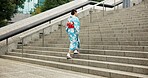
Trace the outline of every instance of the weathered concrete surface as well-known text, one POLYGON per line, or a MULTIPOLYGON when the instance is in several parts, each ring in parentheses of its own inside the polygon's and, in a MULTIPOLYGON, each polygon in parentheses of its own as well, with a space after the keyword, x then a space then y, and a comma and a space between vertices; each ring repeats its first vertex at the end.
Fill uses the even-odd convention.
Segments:
POLYGON ((3 59, 0 59, 0 78, 104 78, 102 77, 91 75, 86 74, 82 73, 75 72, 64 70, 54 68, 48 67, 37 65, 26 63, 15 61, 3 59))

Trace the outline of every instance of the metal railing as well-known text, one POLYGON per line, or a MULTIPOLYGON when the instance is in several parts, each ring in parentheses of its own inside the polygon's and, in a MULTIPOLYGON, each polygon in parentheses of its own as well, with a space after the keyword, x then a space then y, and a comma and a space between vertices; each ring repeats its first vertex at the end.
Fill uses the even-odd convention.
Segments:
POLYGON ((106 10, 106 8, 114 8, 114 12, 116 9, 116 5, 118 10, 118 6, 124 2, 122 0, 117 2, 116 1, 116 0, 113 1, 115 2, 111 5, 112 4, 106 4, 104 1, 101 3, 96 4, 96 6, 102 6, 103 10, 103 17, 106 10))

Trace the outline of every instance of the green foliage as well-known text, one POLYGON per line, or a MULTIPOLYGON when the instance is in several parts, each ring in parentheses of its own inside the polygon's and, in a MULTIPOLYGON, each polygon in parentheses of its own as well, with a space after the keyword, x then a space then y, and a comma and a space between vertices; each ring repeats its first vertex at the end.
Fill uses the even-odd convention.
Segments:
MULTIPOLYGON (((50 9, 54 8, 58 6, 69 2, 73 0, 45 0, 44 4, 40 6, 37 6, 34 13, 33 11, 31 14, 34 15, 39 13, 39 11, 38 11, 40 8, 40 12, 43 12, 50 9)), ((104 0, 92 0, 94 1, 98 1, 99 2, 104 0)))
POLYGON ((19 7, 22 8, 24 7, 23 4, 25 1, 26 0, 0 0, 0 27, 4 26, 5 25, 6 25, 8 20, 11 20, 11 18, 17 11, 17 10, 19 7))
POLYGON ((72 0, 45 0, 45 2, 43 3, 44 4, 39 6, 39 4, 37 4, 35 9, 33 10, 35 11, 30 13, 33 15, 35 15, 41 13, 39 12, 43 12, 47 10, 51 9, 63 4, 70 2, 72 0))
POLYGON ((42 7, 41 6, 41 10, 42 12, 53 8, 66 3, 70 1, 71 0, 45 0, 45 1, 42 7))
POLYGON ((2 20, 1 22, 0 20, 0 27, 2 27, 6 25, 7 25, 7 21, 6 20, 2 20))

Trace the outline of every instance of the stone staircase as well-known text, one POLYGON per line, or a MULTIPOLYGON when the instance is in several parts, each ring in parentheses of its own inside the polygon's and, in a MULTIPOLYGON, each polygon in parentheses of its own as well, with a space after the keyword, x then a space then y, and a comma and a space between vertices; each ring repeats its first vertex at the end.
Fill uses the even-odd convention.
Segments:
POLYGON ((69 43, 68 37, 64 26, 55 32, 45 36, 45 44, 43 48, 42 46, 42 39, 30 42, 30 43, 24 46, 24 50, 23 57, 22 56, 22 50, 20 45, 18 45, 18 49, 15 49, 6 55, 0 56, 3 58, 9 59, 26 62, 36 64, 54 67, 57 68, 75 71, 85 73, 96 75, 109 78, 148 78, 148 36, 147 38, 148 31, 148 27, 147 29, 148 23, 148 8, 147 10, 148 3, 142 3, 133 7, 125 9, 114 11, 112 11, 106 12, 104 17, 103 18, 102 13, 94 12, 92 14, 92 21, 90 24, 89 19, 90 16, 87 16, 81 19, 81 29, 80 33, 81 47, 80 52, 82 53, 79 55, 73 55, 74 58, 70 60, 67 60, 65 56, 68 51, 69 43), (62 31, 62 36, 61 34, 62 31))

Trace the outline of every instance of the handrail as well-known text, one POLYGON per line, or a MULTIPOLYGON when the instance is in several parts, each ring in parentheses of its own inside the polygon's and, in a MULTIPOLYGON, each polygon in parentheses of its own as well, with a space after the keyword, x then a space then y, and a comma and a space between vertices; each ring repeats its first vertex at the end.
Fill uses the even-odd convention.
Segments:
POLYGON ((119 5, 123 3, 123 1, 118 1, 120 2, 116 2, 116 3, 111 5, 109 4, 105 4, 101 3, 96 6, 103 6, 101 7, 105 6, 104 7, 112 8, 119 5))
MULTIPOLYGON (((37 26, 47 22, 54 19, 59 17, 70 12, 72 9, 77 9, 85 6, 89 4, 97 4, 97 2, 95 1, 87 1, 85 2, 84 2, 78 5, 76 5, 72 7, 68 7, 68 8, 64 10, 59 13, 56 13, 56 12, 49 16, 36 21, 26 25, 20 28, 13 30, 9 32, 3 33, 0 35, 0 41, 7 39, 13 36, 23 32, 32 28, 37 27, 37 26)), ((40 14, 42 14, 42 15, 46 13, 44 12, 40 14)), ((30 18, 32 17, 28 18, 28 19, 32 19, 30 18)), ((63 6, 58 6, 61 7, 63 6)))

